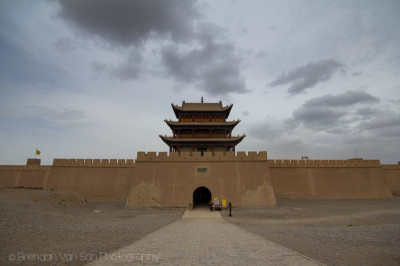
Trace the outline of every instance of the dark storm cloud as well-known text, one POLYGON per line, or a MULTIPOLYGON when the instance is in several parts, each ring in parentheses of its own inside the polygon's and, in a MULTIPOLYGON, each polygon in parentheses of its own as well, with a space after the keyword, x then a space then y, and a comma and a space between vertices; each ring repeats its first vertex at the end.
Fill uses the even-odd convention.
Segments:
POLYGON ((80 30, 98 37, 115 45, 128 46, 141 44, 153 35, 156 37, 169 37, 178 42, 184 42, 192 38, 194 23, 200 16, 196 9, 196 3, 192 1, 168 0, 169 1, 147 0, 137 0, 133 1, 129 0, 59 0, 60 6, 59 16, 70 22, 80 30))
MULTIPOLYGON (((222 40, 223 30, 215 24, 204 21, 195 1, 167 0, 160 1, 156 0, 139 0, 135 1, 121 0, 110 1, 106 0, 88 0, 84 1, 68 0, 60 0, 60 7, 59 16, 75 25, 79 30, 102 39, 111 44, 128 48, 133 46, 141 53, 147 42, 161 38, 168 41, 152 51, 160 51, 162 60, 167 74, 172 76, 175 80, 186 85, 195 87, 211 95, 224 95, 232 92, 239 93, 244 93, 248 91, 243 77, 240 70, 241 60, 236 54, 233 44, 222 40)), ((106 63, 96 62, 92 65, 94 70, 110 74, 124 81, 137 78, 144 73, 152 73, 151 69, 146 69, 146 59, 133 60, 129 59, 117 66, 111 66, 106 63)), ((60 48, 70 48, 69 43, 61 42, 57 43, 60 48)))
POLYGON ((212 40, 208 40, 201 48, 193 49, 187 52, 180 52, 172 47, 165 48, 162 52, 162 56, 166 67, 169 74, 173 75, 176 80, 183 83, 192 84, 211 95, 221 95, 233 92, 238 93, 248 93, 244 79, 240 72, 241 59, 235 55, 233 45, 228 43, 217 43, 212 40))
POLYGON ((333 59, 326 59, 318 61, 309 63, 305 65, 291 70, 287 73, 283 73, 268 85, 273 87, 276 86, 289 84, 290 85, 286 92, 292 95, 298 94, 304 91, 309 88, 313 87, 317 84, 329 80, 333 76, 335 72, 344 66, 343 64, 333 59))
POLYGON ((332 95, 326 95, 321 97, 317 97, 309 100, 303 105, 311 107, 323 106, 336 107, 341 107, 350 106, 355 104, 370 103, 375 103, 379 102, 379 99, 375 97, 368 93, 361 91, 347 91, 344 93, 336 96, 332 95))

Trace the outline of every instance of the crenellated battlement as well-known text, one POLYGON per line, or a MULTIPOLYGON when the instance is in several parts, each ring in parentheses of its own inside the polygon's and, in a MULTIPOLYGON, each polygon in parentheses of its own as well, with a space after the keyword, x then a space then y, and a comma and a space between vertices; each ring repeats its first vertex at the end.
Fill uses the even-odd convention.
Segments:
POLYGON ((118 167, 120 168, 133 167, 135 166, 134 161, 133 159, 54 159, 53 162, 53 166, 58 167, 118 167))
POLYGON ((248 152, 237 152, 235 155, 235 152, 204 152, 203 155, 199 152, 172 152, 168 154, 167 152, 158 152, 158 154, 155 152, 138 152, 136 161, 267 161, 267 152, 265 151, 254 152, 253 150, 248 152))
POLYGON ((37 170, 38 171, 49 170, 53 167, 52 166, 34 165, 0 165, 0 171, 18 170, 27 171, 37 170))
POLYGON ((382 169, 385 170, 396 169, 400 170, 400 162, 397 163, 399 164, 386 164, 382 165, 382 169))
POLYGON ((270 168, 285 167, 311 167, 309 168, 316 167, 381 167, 380 160, 365 160, 361 159, 339 160, 282 160, 279 159, 275 160, 268 160, 268 164, 270 168))

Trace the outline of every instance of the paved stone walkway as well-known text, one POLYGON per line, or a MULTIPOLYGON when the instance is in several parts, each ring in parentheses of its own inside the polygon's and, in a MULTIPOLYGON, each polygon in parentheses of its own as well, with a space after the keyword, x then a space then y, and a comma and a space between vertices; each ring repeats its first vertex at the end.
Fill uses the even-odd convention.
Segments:
POLYGON ((219 212, 211 212, 207 210, 196 210, 192 211, 186 211, 181 219, 158 230, 133 243, 110 254, 103 254, 103 257, 89 265, 140 264, 187 265, 305 265, 322 265, 322 264, 289 249, 276 244, 261 237, 244 230, 224 220, 219 212))

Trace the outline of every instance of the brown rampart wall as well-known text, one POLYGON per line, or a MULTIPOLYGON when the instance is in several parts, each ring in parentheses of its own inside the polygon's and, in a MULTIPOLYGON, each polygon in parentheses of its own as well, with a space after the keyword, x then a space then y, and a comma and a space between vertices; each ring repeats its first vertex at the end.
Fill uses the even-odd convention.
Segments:
POLYGON ((213 197, 217 196, 231 202, 235 205, 246 206, 260 206, 275 205, 276 202, 267 163, 267 152, 248 152, 239 152, 235 155, 232 151, 227 153, 219 152, 213 153, 205 151, 204 156, 197 152, 190 153, 186 152, 168 154, 163 152, 158 153, 154 152, 139 152, 137 157, 135 177, 133 181, 132 190, 129 197, 129 206, 163 206, 186 207, 193 206, 193 192, 199 187, 203 186, 209 189, 213 197))
POLYGON ((169 154, 166 152, 159 152, 158 154, 155 152, 138 152, 136 161, 267 161, 267 151, 253 152, 255 151, 243 152, 240 151, 235 154, 234 152, 204 152, 203 157, 200 152, 173 152, 169 154))
POLYGON ((45 189, 61 190, 66 191, 75 191, 90 199, 119 200, 126 200, 128 196, 134 175, 135 167, 133 159, 73 159, 54 159, 52 170, 45 186, 45 189))
POLYGON ((390 184, 392 194, 396 196, 400 196, 400 162, 396 165, 382 165, 382 169, 384 173, 387 183, 390 184))
POLYGON ((277 199, 293 199, 297 198, 308 199, 329 199, 374 198, 387 198, 392 196, 391 191, 392 184, 387 182, 384 171, 382 169, 379 160, 363 160, 360 159, 356 160, 268 160, 268 164, 270 168, 273 186, 277 199))
POLYGON ((193 191, 200 186, 207 186, 215 196, 226 197, 237 205, 271 205, 276 198, 379 198, 400 195, 400 163, 396 165, 381 165, 378 160, 267 160, 267 152, 227 152, 204 153, 204 157, 197 153, 138 152, 137 160, 113 159, 54 159, 53 166, 27 165, 0 165, 0 187, 13 187, 40 188, 78 192, 88 198, 112 200, 124 200, 129 197, 130 205, 179 206, 187 206, 191 201, 193 191), (208 168, 206 173, 197 172, 197 168, 208 168))
POLYGON ((322 168, 329 167, 327 168, 334 167, 343 167, 347 168, 352 167, 364 167, 368 168, 375 167, 381 167, 380 160, 373 160, 351 159, 349 160, 267 160, 270 167, 278 168, 281 167, 300 167, 309 168, 324 167, 322 168))
POLYGON ((47 178, 51 170, 51 166, 27 165, 0 165, 0 187, 13 187, 36 188, 43 188, 47 178))

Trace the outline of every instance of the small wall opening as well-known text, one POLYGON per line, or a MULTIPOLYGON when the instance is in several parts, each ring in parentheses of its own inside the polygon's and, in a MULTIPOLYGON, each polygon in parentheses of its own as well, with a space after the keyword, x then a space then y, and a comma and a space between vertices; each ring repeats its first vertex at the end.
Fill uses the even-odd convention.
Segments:
POLYGON ((193 206, 194 208, 199 207, 209 207, 209 203, 211 200, 211 193, 209 189, 203 186, 198 188, 193 192, 193 206))

